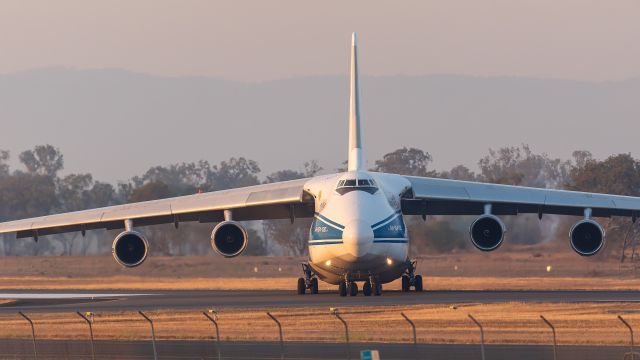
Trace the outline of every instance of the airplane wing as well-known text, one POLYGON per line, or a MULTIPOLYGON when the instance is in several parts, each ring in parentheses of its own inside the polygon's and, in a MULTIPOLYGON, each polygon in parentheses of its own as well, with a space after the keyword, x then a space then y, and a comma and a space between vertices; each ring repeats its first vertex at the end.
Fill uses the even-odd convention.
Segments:
POLYGON ((591 216, 598 217, 623 216, 632 217, 634 221, 640 214, 640 198, 636 197, 569 191, 494 184, 421 177, 403 176, 411 183, 411 189, 402 200, 402 213, 413 215, 483 215, 485 204, 491 204, 491 213, 495 215, 516 215, 520 213, 537 213, 540 217, 544 214, 551 214, 583 216, 586 209, 591 209, 591 216))
POLYGON ((310 179, 302 179, 212 192, 108 207, 53 215, 0 223, 0 233, 17 233, 17 238, 33 237, 44 235, 95 229, 123 229, 125 220, 131 220, 134 227, 166 223, 176 223, 191 221, 208 222, 216 222, 224 220, 224 210, 233 210, 233 220, 280 219, 298 217, 312 217, 314 213, 313 198, 304 192, 304 184, 310 179))

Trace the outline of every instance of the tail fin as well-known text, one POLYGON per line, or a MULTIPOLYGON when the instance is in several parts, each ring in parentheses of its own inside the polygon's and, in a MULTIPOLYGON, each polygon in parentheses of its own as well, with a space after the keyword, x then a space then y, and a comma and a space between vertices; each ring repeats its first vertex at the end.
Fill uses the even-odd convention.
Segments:
POLYGON ((352 33, 351 63, 350 84, 349 124, 349 146, 348 171, 355 171, 364 169, 364 159, 361 139, 360 124, 359 88, 358 73, 357 51, 356 38, 356 33, 352 33))

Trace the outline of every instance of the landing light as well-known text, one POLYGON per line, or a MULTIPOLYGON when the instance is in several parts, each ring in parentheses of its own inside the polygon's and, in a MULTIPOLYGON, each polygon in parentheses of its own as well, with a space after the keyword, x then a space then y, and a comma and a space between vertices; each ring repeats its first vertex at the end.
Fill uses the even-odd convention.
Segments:
POLYGON ((327 260, 325 263, 326 266, 331 266, 331 260, 327 260))
POLYGON ((392 259, 388 258, 387 257, 386 261, 388 265, 392 265, 393 263, 392 259))

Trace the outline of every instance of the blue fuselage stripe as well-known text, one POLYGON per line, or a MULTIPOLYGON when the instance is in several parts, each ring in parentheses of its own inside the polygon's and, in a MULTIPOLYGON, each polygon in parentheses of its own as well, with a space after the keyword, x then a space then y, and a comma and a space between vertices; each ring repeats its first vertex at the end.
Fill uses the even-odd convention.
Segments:
POLYGON ((331 220, 324 216, 319 213, 315 213, 316 217, 330 225, 331 225, 341 230, 344 230, 344 226, 331 220))
POLYGON ((341 244, 344 242, 341 240, 333 240, 329 241, 311 241, 309 242, 309 246, 322 245, 330 245, 337 244, 341 244))
POLYGON ((381 225, 390 220, 401 213, 401 211, 398 211, 393 214, 378 222, 371 225, 372 228, 376 228, 377 226, 381 225))
POLYGON ((408 242, 408 240, 404 239, 377 239, 372 242, 377 243, 398 243, 407 244, 408 242))

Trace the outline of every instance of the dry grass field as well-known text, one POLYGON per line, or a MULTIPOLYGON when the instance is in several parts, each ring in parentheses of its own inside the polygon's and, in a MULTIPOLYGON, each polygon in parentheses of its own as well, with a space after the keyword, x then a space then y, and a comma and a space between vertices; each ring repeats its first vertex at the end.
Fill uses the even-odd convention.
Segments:
MULTIPOLYGON (((241 256, 229 260, 217 256, 173 257, 152 256, 141 266, 128 270, 116 264, 110 256, 94 256, 89 257, 3 257, 0 261, 0 289, 250 289, 295 289, 295 279, 301 275, 300 264, 304 259, 288 257, 259 257, 241 256)), ((627 290, 640 289, 640 276, 636 277, 635 269, 627 264, 621 265, 615 257, 596 256, 592 258, 582 258, 569 250, 559 251, 553 248, 532 247, 513 251, 500 249, 489 254, 474 252, 418 257, 418 271, 425 277, 425 288, 434 290, 533 289, 596 289, 627 290)), ((399 289, 399 281, 385 287, 389 289, 399 289)), ((332 289, 335 287, 321 283, 321 289, 332 289)))
MULTIPOLYGON (((408 342, 411 335, 410 328, 399 312, 405 312, 417 324, 419 341, 435 343, 474 343, 479 341, 478 329, 466 316, 470 313, 485 325, 486 341, 492 343, 550 343, 550 332, 539 317, 542 313, 557 326, 559 344, 627 344, 628 331, 616 317, 621 314, 633 325, 640 326, 640 305, 633 303, 543 303, 537 304, 503 303, 499 304, 465 304, 370 307, 346 307, 339 310, 350 325, 352 341, 367 341, 408 342)), ((299 274, 301 258, 281 257, 243 257, 224 259, 214 256, 186 257, 151 257, 137 269, 122 269, 109 256, 94 257, 4 257, 0 262, 0 290, 21 289, 292 289, 299 274)), ((517 251, 501 250, 488 254, 475 252, 419 257, 418 271, 425 276, 426 290, 553 289, 640 289, 640 277, 636 277, 634 267, 622 265, 613 257, 597 256, 587 260, 568 251, 535 247, 517 251)), ((219 319, 221 336, 226 340, 277 340, 277 327, 264 313, 271 310, 282 322, 286 341, 342 341, 342 326, 325 308, 277 309, 222 310, 219 319)), ((176 311, 161 310, 148 313, 156 322, 156 334, 161 339, 209 339, 213 337, 212 326, 201 313, 202 308, 176 311)), ((135 312, 96 313, 94 331, 97 339, 148 339, 148 324, 135 312)), ((32 314, 36 324, 38 338, 79 339, 88 337, 86 325, 76 314, 32 314)), ((30 336, 29 326, 15 314, 1 314, 0 338, 26 338, 30 336)), ((388 284, 384 289, 399 289, 399 283, 388 284)), ((321 283, 321 289, 329 290, 335 287, 321 283)))

